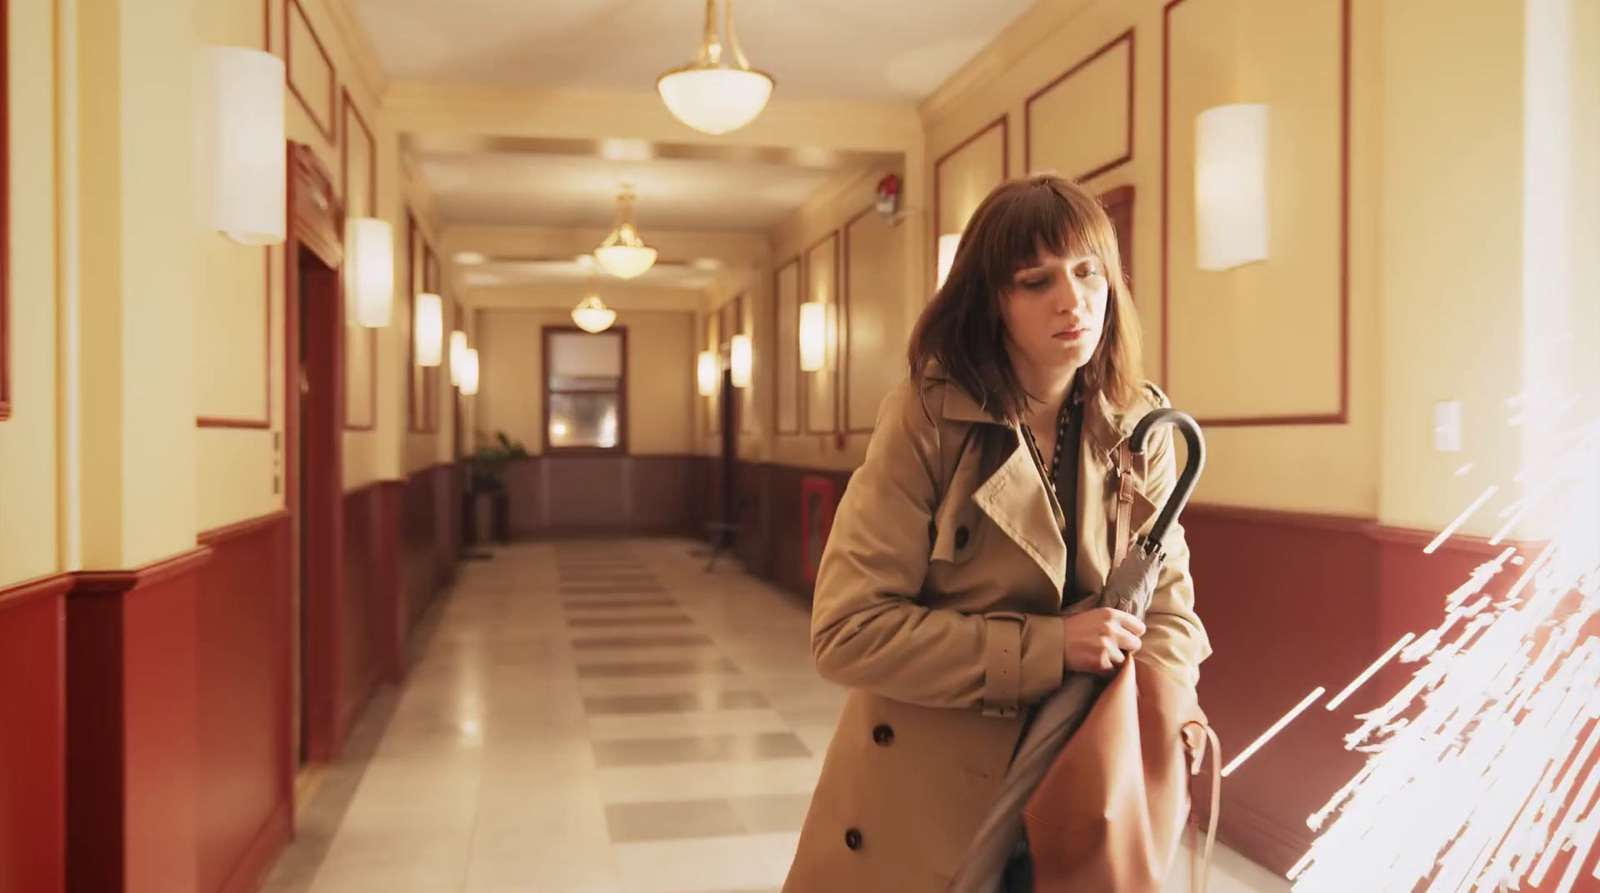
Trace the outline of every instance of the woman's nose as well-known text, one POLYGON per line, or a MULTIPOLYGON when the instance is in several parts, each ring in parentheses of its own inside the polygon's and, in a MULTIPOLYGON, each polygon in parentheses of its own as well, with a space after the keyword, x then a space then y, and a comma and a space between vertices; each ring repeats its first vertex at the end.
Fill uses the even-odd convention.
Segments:
POLYGON ((1089 292, 1085 285, 1075 280, 1069 280, 1069 284, 1059 299, 1058 311, 1063 312, 1070 312, 1082 310, 1089 305, 1089 292))

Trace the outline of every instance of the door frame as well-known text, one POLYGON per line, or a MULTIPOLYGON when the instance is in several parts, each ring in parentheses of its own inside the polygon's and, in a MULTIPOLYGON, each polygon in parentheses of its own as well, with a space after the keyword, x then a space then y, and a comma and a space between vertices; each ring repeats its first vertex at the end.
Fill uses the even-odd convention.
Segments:
POLYGON ((329 172, 308 145, 290 141, 287 150, 287 234, 284 246, 285 465, 286 505, 290 517, 291 647, 296 658, 290 664, 301 684, 291 687, 289 706, 299 720, 299 736, 290 742, 290 767, 295 766, 295 753, 303 744, 306 764, 330 762, 339 752, 344 737, 339 706, 342 687, 340 607, 343 529, 342 437, 344 414, 344 381, 343 208, 329 172), (322 442, 322 451, 308 451, 325 459, 300 468, 299 443, 302 403, 299 376, 300 336, 300 250, 305 249, 333 271, 335 306, 328 312, 337 323, 326 341, 307 338, 331 363, 330 381, 311 389, 307 403, 308 434, 322 442), (302 554, 303 530, 321 531, 308 554, 302 554), (300 475, 315 489, 315 495, 302 505, 300 475))

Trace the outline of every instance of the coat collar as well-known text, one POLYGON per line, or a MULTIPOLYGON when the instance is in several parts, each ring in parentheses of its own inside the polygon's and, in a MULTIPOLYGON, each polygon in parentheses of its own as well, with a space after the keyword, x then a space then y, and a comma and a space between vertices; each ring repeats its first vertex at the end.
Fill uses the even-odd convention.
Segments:
MULTIPOLYGON (((988 427, 989 437, 980 438, 1000 445, 1001 459, 973 491, 972 500, 1047 576, 1058 594, 1066 592, 1067 549, 1058 520, 1054 498, 1018 425, 996 418, 955 382, 941 377, 938 387, 942 390, 942 417, 949 422, 988 427)), ((1135 425, 1135 414, 1115 411, 1103 396, 1097 395, 1089 402, 1083 417, 1081 444, 1083 451, 1076 505, 1059 507, 1061 511, 1074 514, 1080 538, 1078 586, 1098 587, 1110 561, 1109 548, 1097 537, 1083 534, 1104 528, 1104 502, 1107 497, 1103 471, 1114 464, 1113 454, 1135 425)))
MULTIPOLYGON (((1137 421, 1136 414, 1117 410, 1103 395, 1096 394, 1090 401, 1084 416, 1083 429, 1085 442, 1095 448, 1100 459, 1107 462, 1121 442, 1130 435, 1137 421)), ((963 423, 995 425, 1008 428, 1015 427, 998 418, 982 406, 956 382, 935 372, 929 379, 937 382, 942 394, 943 416, 946 420, 963 423)))

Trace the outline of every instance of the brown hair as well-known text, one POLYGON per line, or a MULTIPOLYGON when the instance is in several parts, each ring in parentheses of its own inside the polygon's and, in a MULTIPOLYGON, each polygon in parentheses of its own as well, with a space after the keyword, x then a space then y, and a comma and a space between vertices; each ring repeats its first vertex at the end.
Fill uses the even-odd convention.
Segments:
POLYGON ((1105 396, 1115 407, 1133 406, 1142 388, 1139 326, 1122 267, 1114 227, 1098 200, 1078 185, 1054 174, 1038 174, 1004 183, 989 194, 975 211, 958 247, 946 281, 924 309, 913 330, 907 354, 911 375, 920 390, 933 364, 999 420, 1019 421, 1030 397, 1017 376, 1005 346, 1001 300, 1015 285, 1014 274, 1037 263, 1041 245, 1057 256, 1094 255, 1104 265, 1110 293, 1101 340, 1078 378, 1082 397, 1105 396))

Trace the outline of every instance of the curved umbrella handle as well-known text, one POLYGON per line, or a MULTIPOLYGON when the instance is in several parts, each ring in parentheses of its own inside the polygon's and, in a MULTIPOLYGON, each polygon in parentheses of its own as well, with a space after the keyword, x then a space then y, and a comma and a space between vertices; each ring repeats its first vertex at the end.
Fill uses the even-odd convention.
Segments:
POLYGON ((1199 424, 1188 414, 1173 408, 1159 408, 1145 415, 1136 425, 1132 432, 1130 445, 1133 453, 1143 455, 1151 431, 1159 424, 1171 424, 1182 432, 1187 444, 1186 464, 1147 538, 1149 542, 1159 545, 1173 522, 1188 502, 1205 462, 1205 444, 1199 424))

